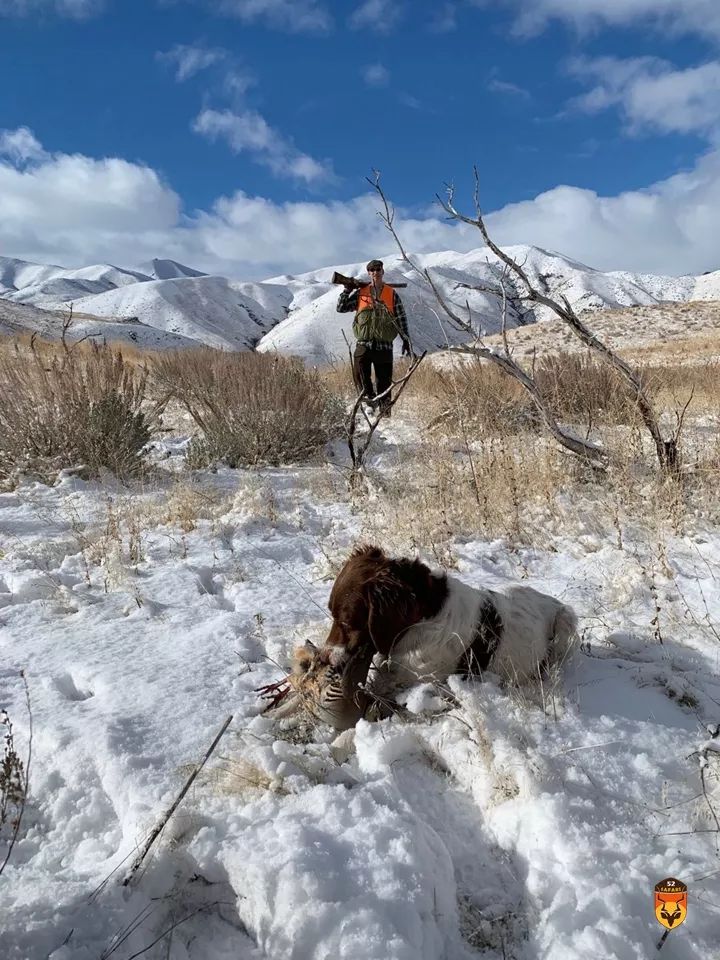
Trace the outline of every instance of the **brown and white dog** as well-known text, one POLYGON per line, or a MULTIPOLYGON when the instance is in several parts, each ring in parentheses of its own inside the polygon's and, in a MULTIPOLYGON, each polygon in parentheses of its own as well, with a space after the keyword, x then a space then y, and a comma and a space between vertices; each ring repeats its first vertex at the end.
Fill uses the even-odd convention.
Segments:
POLYGON ((277 718, 287 717, 303 705, 316 717, 341 730, 353 727, 359 718, 394 700, 399 689, 420 682, 442 682, 453 673, 477 674, 489 669, 507 679, 520 682, 538 674, 549 661, 564 657, 578 623, 573 610, 557 599, 527 586, 512 586, 501 591, 472 587, 442 572, 435 573, 418 559, 389 558, 379 546, 362 546, 354 550, 335 580, 328 602, 333 621, 325 646, 319 649, 310 644, 295 650, 293 672, 279 682, 259 689, 277 718))
POLYGON ((536 675, 549 660, 564 656, 578 624, 573 610, 555 598, 522 584, 501 590, 474 588, 443 572, 435 573, 419 560, 388 557, 380 547, 364 546, 355 549, 341 570, 333 586, 328 604, 334 621, 321 656, 335 667, 352 669, 352 683, 363 682, 377 654, 372 693, 388 692, 414 682, 445 680, 451 673, 478 673, 489 669, 506 679, 522 681, 536 675))

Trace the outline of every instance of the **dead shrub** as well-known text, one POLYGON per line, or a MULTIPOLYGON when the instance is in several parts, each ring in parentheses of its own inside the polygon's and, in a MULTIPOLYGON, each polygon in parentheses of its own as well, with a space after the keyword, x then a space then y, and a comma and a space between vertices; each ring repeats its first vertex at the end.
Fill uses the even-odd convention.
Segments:
MULTIPOLYGON (((454 358, 452 364, 445 369, 429 363, 413 379, 410 400, 442 419, 443 426, 451 431, 458 427, 476 437, 505 436, 532 428, 538 423, 539 416, 529 395, 518 382, 492 363, 454 358)), ((541 394, 558 417, 575 423, 636 425, 639 421, 636 405, 626 386, 611 366, 584 353, 545 355, 533 366, 532 373, 541 394)), ((653 393, 660 389, 659 370, 642 370, 642 377, 648 391, 653 393)))
POLYGON ((203 434, 190 443, 187 460, 191 467, 202 467, 219 461, 231 467, 284 464, 308 459, 329 439, 339 433, 344 415, 344 405, 340 399, 324 386, 317 371, 307 369, 300 360, 273 354, 243 352, 227 353, 208 348, 163 354, 154 361, 154 370, 158 381, 169 395, 174 396, 188 412, 203 434))
MULTIPOLYGON (((596 421, 628 424, 637 421, 636 403, 630 394, 626 383, 612 366, 585 354, 564 354, 545 356, 535 367, 535 379, 542 395, 547 398, 553 410, 560 416, 585 423, 596 421)), ((648 388, 646 377, 642 377, 648 388)))
POLYGON ((127 364, 118 352, 107 346, 90 345, 83 350, 45 344, 28 350, 19 346, 0 355, 0 477, 9 477, 15 472, 30 469, 47 481, 58 469, 83 464, 95 475, 104 467, 124 478, 138 475, 143 465, 141 451, 150 438, 150 419, 143 410, 146 380, 145 370, 127 364))
POLYGON ((27 780, 24 763, 15 749, 13 726, 7 711, 3 709, 0 712, 0 727, 4 728, 3 733, 3 752, 0 761, 0 831, 7 825, 10 830, 14 830, 27 793, 27 780))
POLYGON ((445 368, 429 363, 418 369, 408 387, 407 402, 423 411, 429 420, 440 418, 444 427, 451 432, 461 424, 476 436, 504 435, 521 428, 536 419, 532 403, 519 383, 491 364, 474 360, 465 361, 461 358, 453 358, 452 364, 445 368))

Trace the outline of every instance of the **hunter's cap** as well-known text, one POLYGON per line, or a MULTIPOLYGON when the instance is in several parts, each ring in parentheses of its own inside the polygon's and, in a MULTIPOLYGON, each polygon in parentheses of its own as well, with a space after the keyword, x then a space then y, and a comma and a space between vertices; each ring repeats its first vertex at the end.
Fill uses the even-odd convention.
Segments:
POLYGON ((384 266, 383 261, 377 259, 373 259, 367 263, 366 270, 369 272, 373 270, 383 270, 384 266))

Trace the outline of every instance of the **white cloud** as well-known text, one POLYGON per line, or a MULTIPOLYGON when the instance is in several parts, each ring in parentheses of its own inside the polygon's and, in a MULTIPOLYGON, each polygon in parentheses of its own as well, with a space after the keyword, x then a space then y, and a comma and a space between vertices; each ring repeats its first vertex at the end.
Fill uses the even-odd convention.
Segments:
MULTIPOLYGON (((267 199, 239 193, 219 199, 210 212, 199 214, 195 225, 204 247, 212 256, 225 262, 236 258, 232 269, 237 273, 243 263, 252 265, 244 268, 257 276, 260 265, 262 275, 301 271, 364 258, 379 251, 391 252, 395 244, 379 218, 377 197, 368 194, 343 202, 289 202, 278 204, 267 199)), ((403 237, 411 249, 428 251, 459 246, 465 250, 477 245, 475 238, 470 241, 467 227, 460 230, 436 217, 405 217, 398 211, 402 224, 403 237)))
POLYGON ((263 21, 269 26, 279 28, 288 32, 325 32, 331 28, 332 19, 325 5, 319 0, 219 0, 211 0, 212 9, 220 13, 236 17, 246 22, 263 21))
POLYGON ((246 69, 238 64, 235 57, 226 49, 205 47, 201 44, 185 45, 178 44, 169 50, 156 53, 157 59, 170 65, 175 68, 175 77, 178 82, 182 82, 212 67, 220 67, 219 88, 234 102, 242 99, 249 89, 257 83, 256 78, 246 69))
POLYGON ((235 100, 243 97, 248 90, 256 84, 256 80, 249 71, 237 68, 230 68, 226 70, 223 79, 223 90, 231 99, 235 100))
POLYGON ((0 161, 0 249, 41 260, 65 259, 80 262, 97 259, 134 261, 132 235, 146 239, 152 236, 164 241, 178 224, 180 207, 178 198, 151 169, 116 158, 96 160, 81 155, 47 154, 30 132, 21 128, 17 131, 0 131, 0 139, 5 145, 23 143, 30 148, 30 165, 19 165, 17 156, 8 162, 0 161))
POLYGON ((0 157, 6 157, 16 165, 21 166, 29 162, 41 160, 45 157, 45 153, 41 145, 29 128, 21 127, 14 130, 0 130, 0 157))
POLYGON ((104 0, 0 0, 0 16, 25 16, 42 12, 46 10, 69 18, 84 19, 95 15, 101 11, 105 5, 104 0))
POLYGON ((385 87, 389 82, 390 78, 390 74, 386 67, 380 63, 366 65, 362 70, 362 75, 365 83, 371 87, 385 87))
POLYGON ((379 33, 389 32, 399 20, 402 14, 401 3, 397 0, 363 0, 360 6, 355 9, 350 18, 350 23, 353 28, 360 29, 369 29, 379 33))
MULTIPOLYGON (((590 31, 602 26, 625 27, 644 22, 660 29, 668 29, 680 33, 691 33, 720 40, 720 4, 715 0, 501 0, 505 5, 517 10, 516 30, 520 33, 530 35, 540 32, 553 19, 563 20, 580 32, 590 31)), ((488 6, 491 0, 469 0, 477 6, 488 6)), ((491 2, 496 6, 497 0, 491 2)))
POLYGON ((679 71, 664 61, 653 58, 618 59, 610 57, 579 59, 571 63, 571 72, 582 78, 598 82, 589 92, 573 101, 574 106, 590 113, 614 106, 620 107, 630 131, 637 132, 652 129, 665 133, 695 133, 716 139, 720 131, 720 62, 714 61, 679 71))
POLYGON ((523 99, 529 99, 530 95, 529 91, 522 87, 509 81, 501 79, 497 74, 497 70, 493 69, 487 84, 487 88, 492 92, 519 97, 523 99))
POLYGON ((702 157, 692 170, 674 175, 643 190, 626 192, 614 197, 603 197, 589 190, 560 186, 526 202, 509 205, 487 217, 488 225, 498 241, 504 243, 523 242, 558 250, 601 269, 617 269, 672 274, 695 273, 720 268, 720 258, 717 252, 717 212, 720 207, 720 151, 714 150, 702 157))
POLYGON ((207 48, 200 45, 186 45, 178 44, 169 50, 155 54, 158 59, 175 66, 176 70, 175 76, 179 83, 214 65, 225 60, 228 52, 220 48, 207 48))
MULTIPOLYGON (((150 168, 115 158, 96 160, 85 156, 45 153, 30 132, 0 131, 1 142, 33 144, 34 162, 25 167, 0 160, 0 250, 23 259, 75 265, 104 261, 130 266, 156 256, 170 257, 205 270, 245 278, 295 272, 391 252, 394 244, 377 216, 378 202, 372 193, 342 202, 276 202, 240 192, 217 199, 210 209, 183 215, 179 197, 150 168)), ((500 243, 530 243, 565 253, 600 269, 622 269, 669 274, 696 273, 720 267, 717 251, 717 212, 720 207, 720 151, 710 151, 693 169, 639 191, 628 192, 615 197, 602 197, 592 192, 562 185, 524 203, 512 204, 487 216, 488 227, 500 243)), ((397 226, 408 249, 420 252, 444 249, 468 250, 481 244, 478 230, 449 224, 437 209, 414 215, 397 209, 397 226)), ((392 183, 384 184, 392 199, 392 183)))
POLYGON ((418 110, 422 109, 423 105, 421 100, 415 96, 407 92, 400 91, 397 96, 398 102, 407 107, 414 110, 418 110))
POLYGON ((278 176, 288 176, 309 184, 333 179, 332 165, 327 161, 318 161, 298 150, 291 142, 270 126, 260 114, 255 111, 247 109, 239 113, 228 110, 219 111, 205 108, 194 121, 192 129, 211 140, 224 139, 235 153, 248 152, 260 163, 268 167, 278 176))

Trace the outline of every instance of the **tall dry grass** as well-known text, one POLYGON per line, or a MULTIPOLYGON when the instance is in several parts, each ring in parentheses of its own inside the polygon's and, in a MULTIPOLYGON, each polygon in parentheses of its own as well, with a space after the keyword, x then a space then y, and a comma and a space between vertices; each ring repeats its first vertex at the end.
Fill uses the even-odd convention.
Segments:
POLYGON ((186 409, 201 432, 201 436, 192 442, 189 453, 189 465, 198 467, 221 462, 233 467, 284 464, 308 459, 341 430, 344 404, 322 381, 318 373, 305 367, 301 361, 274 354, 258 353, 228 353, 207 349, 168 353, 156 357, 153 364, 154 379, 168 397, 174 397, 186 409))
POLYGON ((152 415, 145 409, 146 373, 141 367, 128 365, 118 352, 109 347, 89 344, 82 349, 66 348, 59 344, 35 344, 24 347, 19 344, 0 353, 0 477, 7 478, 17 471, 28 469, 47 479, 59 469, 82 464, 94 475, 105 468, 124 478, 135 476, 143 469, 142 449, 150 438, 152 415))
MULTIPOLYGON (((715 493, 720 476, 720 441, 707 424, 720 411, 720 388, 714 363, 689 366, 652 364, 638 370, 667 428, 672 430, 688 402, 681 438, 682 472, 676 483, 658 474, 653 447, 631 397, 610 366, 580 353, 538 360, 534 373, 560 421, 578 433, 602 442, 610 456, 611 468, 604 474, 561 449, 546 433, 523 387, 490 364, 471 360, 442 368, 431 362, 419 367, 399 405, 398 414, 407 413, 419 427, 420 444, 398 444, 397 468, 391 478, 377 472, 371 477, 372 509, 367 511, 365 536, 377 537, 399 551, 417 548, 431 552, 440 564, 453 566, 458 538, 477 535, 489 540, 500 536, 511 544, 551 547, 559 529, 572 538, 622 537, 626 525, 647 524, 648 517, 677 531, 691 527, 700 516, 717 517, 719 510, 715 493)), ((337 380, 343 373, 335 369, 331 375, 337 380)))
MULTIPOLYGON (((493 364, 457 356, 444 366, 431 362, 421 365, 408 386, 403 402, 427 422, 442 415, 449 426, 460 417, 479 435, 501 435, 539 422, 532 400, 521 385, 493 364)), ((546 355, 535 363, 531 371, 541 391, 558 419, 585 430, 603 426, 635 426, 642 423, 636 405, 625 384, 610 365, 589 355, 577 353, 546 355)), ((687 405, 690 417, 717 415, 720 410, 720 362, 712 359, 691 364, 659 362, 637 364, 635 368, 658 413, 673 422, 687 405)))

